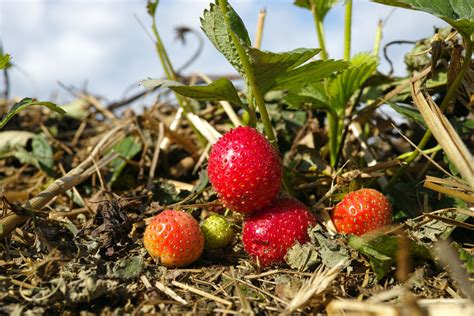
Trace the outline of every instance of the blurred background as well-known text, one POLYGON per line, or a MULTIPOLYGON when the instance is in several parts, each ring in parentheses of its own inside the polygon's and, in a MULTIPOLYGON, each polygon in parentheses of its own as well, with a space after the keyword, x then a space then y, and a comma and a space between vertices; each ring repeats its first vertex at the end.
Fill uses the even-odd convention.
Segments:
MULTIPOLYGON (((58 82, 86 89, 89 93, 101 96, 110 101, 121 99, 127 94, 140 90, 137 82, 148 77, 162 77, 163 73, 151 39, 148 35, 151 21, 147 13, 145 0, 0 0, 0 39, 4 51, 10 54, 15 67, 10 70, 10 95, 22 97, 28 96, 60 103, 67 102, 75 98, 57 84, 58 82)), ((187 34, 185 44, 177 39, 175 28, 185 26, 196 30, 204 41, 202 53, 182 74, 190 74, 197 71, 213 75, 235 74, 234 70, 205 37, 200 28, 199 18, 210 0, 161 0, 158 9, 158 28, 176 70, 191 57, 200 43, 194 34, 187 34)), ((285 51, 300 47, 319 47, 310 11, 294 6, 292 0, 230 0, 231 4, 244 21, 253 41, 260 9, 265 8, 267 12, 263 36, 262 49, 274 51, 285 51)), ((352 54, 362 51, 372 51, 378 19, 386 20, 383 33, 382 48, 386 43, 396 40, 416 40, 431 36, 435 27, 441 27, 446 25, 443 21, 424 13, 392 8, 363 0, 355 0, 353 8, 352 54)), ((327 48, 331 58, 341 58, 343 49, 344 9, 341 3, 327 15, 325 25, 327 48)), ((412 45, 390 46, 389 53, 396 70, 395 75, 403 75, 403 55, 412 45)), ((387 72, 389 67, 382 55, 381 71, 387 72)))

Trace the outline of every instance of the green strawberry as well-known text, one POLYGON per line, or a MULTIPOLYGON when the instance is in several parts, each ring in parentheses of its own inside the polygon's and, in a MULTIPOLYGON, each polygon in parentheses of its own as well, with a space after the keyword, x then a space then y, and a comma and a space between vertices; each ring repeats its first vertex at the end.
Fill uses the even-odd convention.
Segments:
POLYGON ((201 225, 201 229, 203 233, 205 240, 205 248, 210 250, 215 249, 223 248, 229 244, 233 236, 233 230, 229 222, 223 216, 216 214, 212 214, 204 220, 201 225))

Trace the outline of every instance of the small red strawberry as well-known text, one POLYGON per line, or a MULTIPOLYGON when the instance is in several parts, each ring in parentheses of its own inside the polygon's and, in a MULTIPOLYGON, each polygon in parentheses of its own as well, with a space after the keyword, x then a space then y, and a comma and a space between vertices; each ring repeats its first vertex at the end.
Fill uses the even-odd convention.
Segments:
POLYGON ((342 201, 337 204, 332 213, 332 219, 339 233, 362 235, 368 232, 390 224, 392 220, 392 208, 388 199, 382 194, 376 190, 372 189, 361 189, 347 194, 342 201))
POLYGON ((257 258, 261 266, 267 266, 276 263, 283 263, 287 252, 296 242, 303 243, 309 241, 308 228, 316 223, 316 219, 302 203, 292 198, 282 198, 273 201, 269 206, 256 213, 251 214, 245 219, 243 229, 242 238, 245 251, 250 255, 257 258))
POLYGON ((181 267, 190 264, 199 258, 203 251, 204 243, 204 238, 197 221, 189 214, 182 211, 166 210, 154 217, 147 227, 144 234, 144 245, 150 255, 157 261, 167 267, 181 267))
POLYGON ((282 173, 281 162, 278 154, 266 138, 254 129, 249 127, 237 127, 224 135, 213 145, 208 162, 208 173, 211 184, 225 206, 235 211, 246 213, 257 210, 268 205, 279 192, 282 173))

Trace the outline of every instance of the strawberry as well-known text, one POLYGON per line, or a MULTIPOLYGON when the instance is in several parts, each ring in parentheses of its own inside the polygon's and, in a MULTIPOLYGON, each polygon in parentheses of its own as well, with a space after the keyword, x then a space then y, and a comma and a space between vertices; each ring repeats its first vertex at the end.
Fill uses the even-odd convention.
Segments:
POLYGON ((246 213, 257 210, 268 205, 279 192, 282 175, 281 161, 278 154, 265 137, 254 129, 249 127, 237 127, 224 135, 213 145, 208 162, 208 173, 211 184, 225 206, 235 211, 246 213))
POLYGON ((217 249, 222 248, 228 245, 232 239, 233 235, 233 230, 229 222, 223 216, 216 214, 212 214, 204 220, 201 225, 201 229, 203 233, 205 240, 205 249, 217 249))
POLYGON ((257 258, 261 266, 267 266, 274 263, 283 263, 287 250, 293 246, 296 242, 303 243, 309 241, 308 228, 316 224, 316 219, 302 203, 292 198, 283 198, 274 200, 267 208, 249 215, 244 222, 242 237, 245 251, 250 255, 257 258))
POLYGON ((147 227, 144 234, 144 245, 150 255, 157 261, 167 267, 181 267, 190 264, 199 258, 203 251, 204 243, 204 238, 198 223, 192 215, 182 211, 166 210, 154 217, 147 227))
POLYGON ((386 197, 375 189, 360 189, 346 195, 341 202, 339 202, 333 210, 331 216, 336 228, 340 233, 362 235, 370 231, 374 230, 391 223, 392 217, 392 208, 390 203, 386 197))

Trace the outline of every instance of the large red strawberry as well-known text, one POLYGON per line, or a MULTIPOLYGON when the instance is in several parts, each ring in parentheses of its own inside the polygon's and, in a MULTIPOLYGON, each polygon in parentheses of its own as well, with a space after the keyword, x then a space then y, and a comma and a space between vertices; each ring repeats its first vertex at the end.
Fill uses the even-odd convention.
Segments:
POLYGON ((286 254, 289 248, 293 246, 296 242, 303 243, 309 241, 308 228, 316 223, 316 219, 302 203, 292 198, 282 198, 275 200, 266 208, 258 212, 251 214, 245 219, 243 229, 242 238, 245 251, 250 255, 258 259, 261 266, 267 266, 274 263, 283 263, 286 254))
POLYGON ((237 127, 224 135, 213 145, 208 162, 208 174, 211 183, 224 205, 232 210, 244 213, 252 212, 268 205, 279 192, 282 173, 281 162, 278 154, 265 137, 254 129, 249 127, 237 127))
POLYGON ((150 255, 157 261, 167 267, 181 267, 190 264, 199 258, 203 251, 204 245, 204 238, 197 221, 189 214, 182 211, 166 210, 155 216, 147 227, 144 234, 144 245, 150 255))
POLYGON ((386 197, 375 189, 361 189, 347 194, 342 201, 338 203, 332 212, 332 219, 339 233, 362 235, 368 232, 390 224, 392 220, 392 208, 390 203, 386 197))

